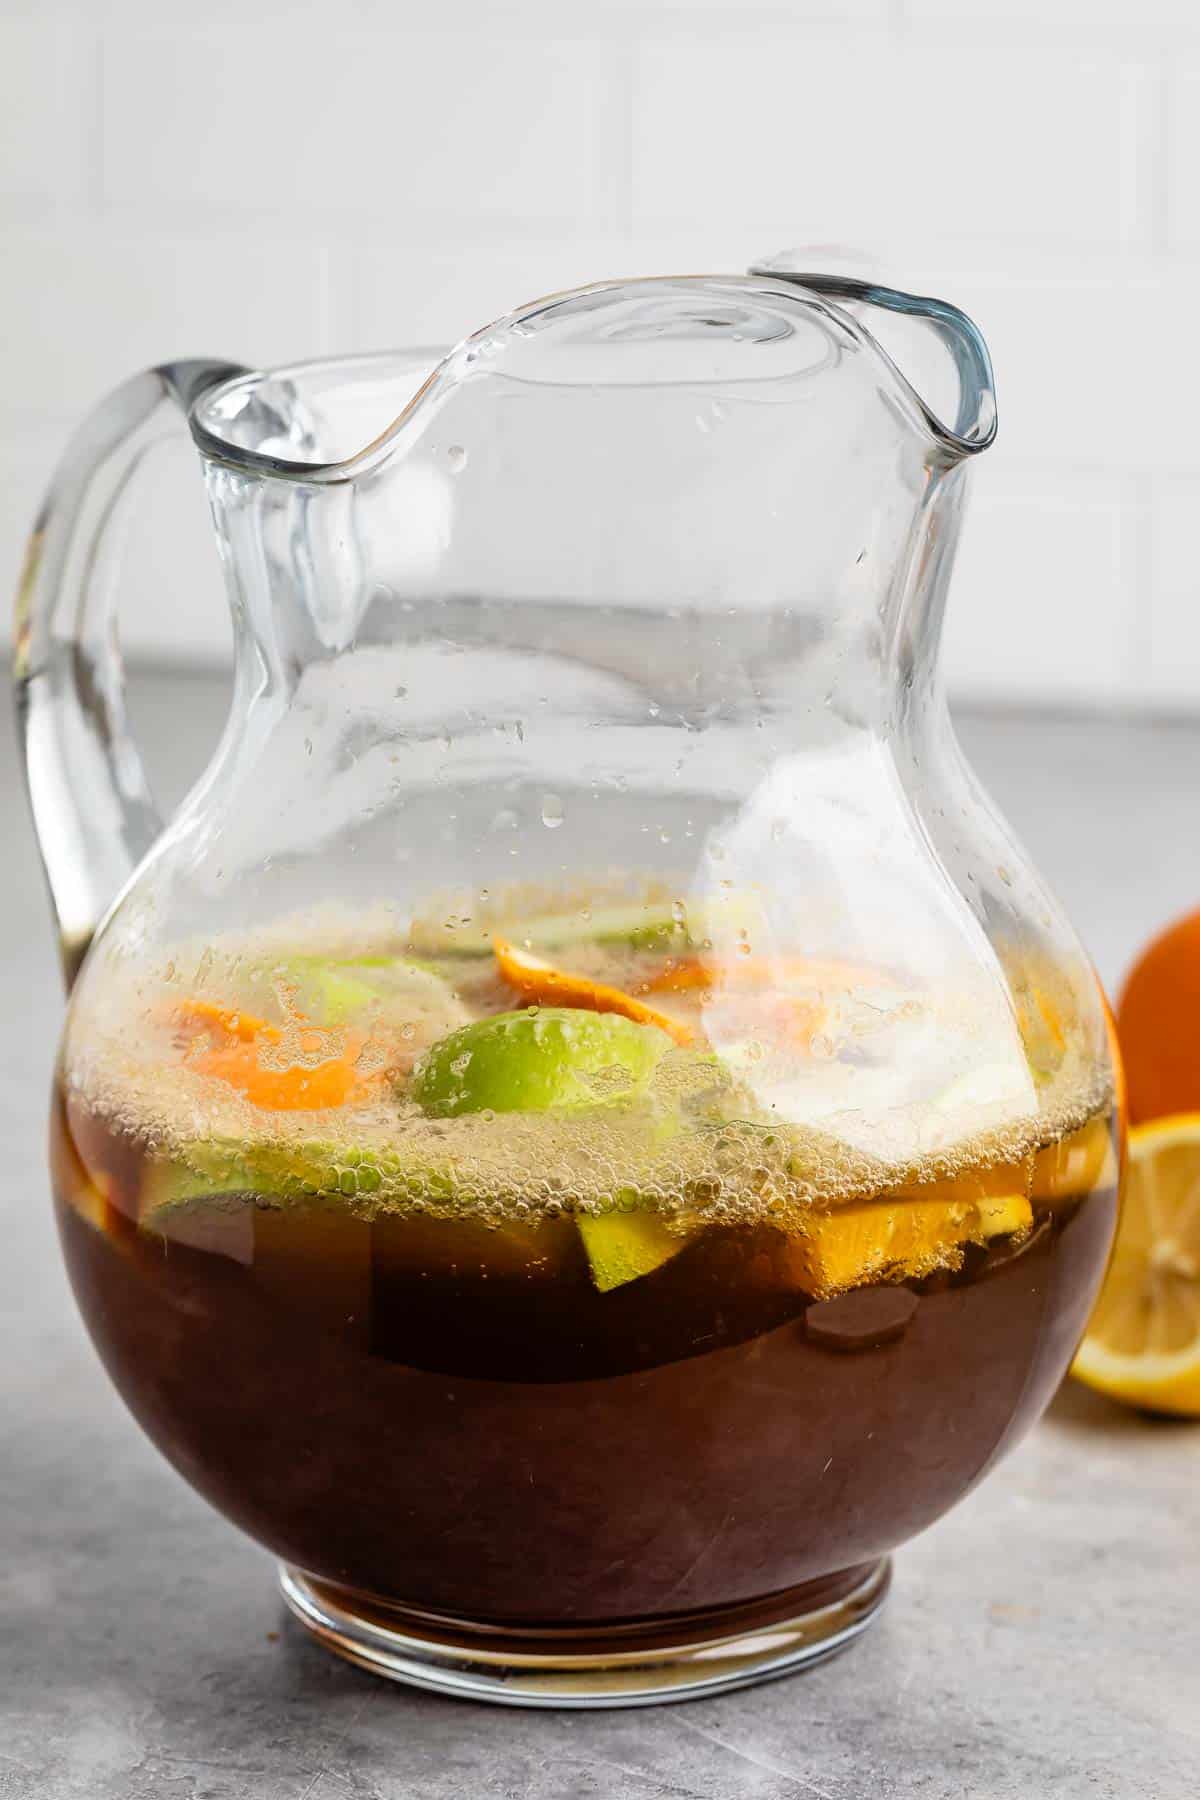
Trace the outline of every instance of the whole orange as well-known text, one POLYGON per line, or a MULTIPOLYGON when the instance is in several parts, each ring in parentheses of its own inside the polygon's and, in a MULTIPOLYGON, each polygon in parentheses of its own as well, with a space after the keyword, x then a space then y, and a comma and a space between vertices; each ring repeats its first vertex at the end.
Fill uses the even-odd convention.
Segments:
POLYGON ((1128 1088, 1129 1118, 1132 1123, 1178 1113, 1200 1111, 1200 910, 1183 917, 1150 943, 1130 972, 1117 1005, 1117 1026, 1128 1088))

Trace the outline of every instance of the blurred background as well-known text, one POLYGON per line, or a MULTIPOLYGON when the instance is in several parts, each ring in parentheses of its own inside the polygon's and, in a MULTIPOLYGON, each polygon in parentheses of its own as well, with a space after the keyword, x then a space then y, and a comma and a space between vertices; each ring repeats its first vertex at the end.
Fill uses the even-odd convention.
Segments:
MULTIPOLYGON (((1200 5, 1180 0, 799 0, 768 6, 749 0, 440 0, 436 8, 397 0, 205 0, 0 0, 0 244, 0 558, 13 580, 34 507, 72 422, 109 387, 139 366, 174 355, 214 354, 258 364, 339 351, 450 342, 509 307, 556 288, 620 274, 733 269, 794 244, 864 252, 881 278, 946 296, 977 318, 995 358, 1001 425, 997 449, 980 464, 952 602, 946 657, 954 696, 989 706, 1191 715, 1200 707, 1200 588, 1192 522, 1200 510, 1200 369, 1191 349, 1200 243, 1200 5)), ((163 468, 145 543, 136 547, 122 629, 133 656, 200 667, 221 663, 228 635, 198 477, 163 468)))

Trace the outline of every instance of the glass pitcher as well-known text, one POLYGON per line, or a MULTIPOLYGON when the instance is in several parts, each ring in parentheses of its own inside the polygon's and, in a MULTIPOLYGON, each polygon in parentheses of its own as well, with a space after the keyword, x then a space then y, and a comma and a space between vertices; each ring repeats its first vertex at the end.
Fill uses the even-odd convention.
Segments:
POLYGON ((995 433, 990 364, 975 327, 951 306, 852 280, 767 270, 751 276, 611 282, 528 305, 445 356, 376 356, 255 374, 217 361, 164 366, 119 389, 75 438, 35 528, 21 586, 18 679, 31 800, 72 991, 53 1103, 51 1158, 62 1243, 81 1312, 132 1414, 188 1481, 279 1559, 286 1602, 319 1640, 382 1674, 482 1699, 567 1707, 677 1699, 782 1674, 850 1642, 882 1604, 892 1549, 944 1513, 1036 1418, 1067 1366, 1103 1269, 1117 1210, 1117 1123, 1102 997, 1078 942, 960 757, 939 681, 939 631, 970 461, 995 433), (201 452, 237 640, 231 716, 210 768, 167 826, 158 819, 124 718, 112 612, 120 565, 110 521, 131 516, 144 457, 183 423, 201 452))

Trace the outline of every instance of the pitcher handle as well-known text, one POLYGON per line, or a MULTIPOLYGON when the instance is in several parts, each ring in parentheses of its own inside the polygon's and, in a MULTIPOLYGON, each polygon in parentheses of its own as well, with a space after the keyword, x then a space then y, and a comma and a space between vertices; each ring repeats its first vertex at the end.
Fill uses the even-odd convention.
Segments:
POLYGON ((126 488, 152 450, 186 430, 189 411, 198 397, 213 385, 246 372, 239 364, 195 358, 161 365, 129 379, 97 406, 74 434, 54 474, 29 539, 17 593, 14 638, 16 710, 31 810, 57 928, 64 976, 69 988, 103 914, 162 829, 126 712, 124 674, 116 633, 118 571, 110 527, 126 488))
POLYGON ((943 422, 901 372, 881 344, 875 346, 911 394, 931 432, 956 459, 978 453, 991 446, 997 431, 997 414, 992 366, 984 338, 970 317, 952 304, 929 296, 916 295, 850 275, 818 273, 795 268, 787 256, 759 261, 749 268, 750 275, 792 283, 833 302, 862 303, 919 321, 935 333, 952 359, 958 384, 957 412, 952 427, 943 422))

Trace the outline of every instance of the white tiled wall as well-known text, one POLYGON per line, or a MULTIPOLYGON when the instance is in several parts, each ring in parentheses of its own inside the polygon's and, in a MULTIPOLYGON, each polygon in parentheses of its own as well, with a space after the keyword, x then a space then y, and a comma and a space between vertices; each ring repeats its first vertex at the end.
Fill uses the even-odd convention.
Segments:
MULTIPOLYGON (((792 0, 437 0, 0 0, 0 560, 11 576, 37 495, 72 419, 126 372, 167 355, 216 353, 251 362, 451 338, 537 293, 608 275, 702 267, 734 269, 785 245, 833 243, 866 250, 881 276, 955 299, 983 325, 997 366, 1002 436, 980 467, 949 622, 948 662, 960 696, 1200 710, 1200 362, 1193 348, 1200 281, 1200 0, 792 0)), ((226 628, 203 528, 181 464, 179 501, 164 499, 125 616, 126 642, 157 655, 220 655, 226 628)))

